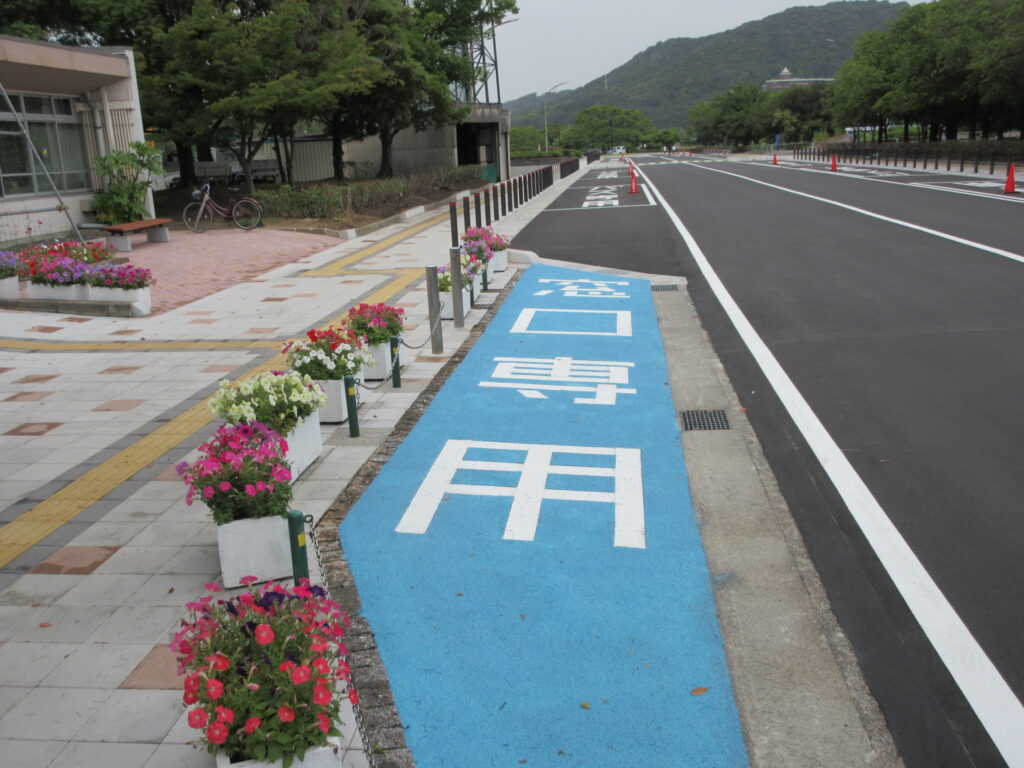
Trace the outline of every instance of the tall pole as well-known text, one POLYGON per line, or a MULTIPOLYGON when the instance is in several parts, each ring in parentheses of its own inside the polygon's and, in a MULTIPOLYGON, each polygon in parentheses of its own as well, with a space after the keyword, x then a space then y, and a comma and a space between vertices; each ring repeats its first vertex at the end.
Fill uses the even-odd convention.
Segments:
POLYGON ((564 81, 551 87, 545 92, 543 104, 544 122, 545 152, 547 152, 549 148, 548 130, 547 111, 548 95, 556 88, 567 83, 569 81, 564 81))

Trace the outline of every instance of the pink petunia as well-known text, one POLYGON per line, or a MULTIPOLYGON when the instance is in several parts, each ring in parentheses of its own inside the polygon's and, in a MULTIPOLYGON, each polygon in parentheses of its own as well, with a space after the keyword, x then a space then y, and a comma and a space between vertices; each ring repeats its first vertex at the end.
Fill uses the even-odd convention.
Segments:
POLYGON ((301 665, 303 666, 298 666, 291 671, 291 681, 297 685, 307 682, 311 676, 311 670, 309 666, 301 665))
POLYGON ((199 708, 189 710, 187 719, 190 727, 197 729, 205 728, 209 720, 209 714, 205 709, 199 708))
POLYGON ((223 706, 217 706, 215 709, 218 721, 228 724, 233 724, 235 716, 233 710, 223 706))
POLYGON ((323 713, 318 713, 317 716, 318 722, 318 726, 323 733, 328 733, 330 729, 330 719, 323 713))
POLYGON ((248 734, 251 734, 257 730, 261 724, 261 719, 257 717, 249 717, 246 721, 243 731, 248 734))
POLYGON ((215 494, 215 489, 211 486, 207 486, 203 488, 202 495, 207 499, 211 499, 215 494))
POLYGON ((255 630, 255 638, 257 643, 261 645, 267 645, 273 642, 276 636, 272 627, 266 624, 259 624, 255 630))
POLYGON ((331 702, 331 694, 330 689, 322 685, 317 685, 314 687, 313 698, 313 702, 318 705, 325 706, 331 702))
POLYGON ((221 481, 218 485, 218 489, 223 492, 231 491, 232 487, 231 483, 227 481, 221 481))
POLYGON ((215 700, 223 696, 224 687, 222 682, 212 678, 207 680, 206 685, 206 693, 208 697, 215 700))
POLYGON ((256 496, 258 492, 256 487, 252 484, 245 484, 245 492, 248 496, 252 497, 256 496))
POLYGON ((211 724, 206 731, 206 737, 211 743, 219 746, 225 742, 229 734, 229 730, 224 723, 218 721, 211 724))
POLYGON ((279 719, 283 722, 291 722, 295 720, 295 711, 286 705, 282 705, 277 712, 279 719))

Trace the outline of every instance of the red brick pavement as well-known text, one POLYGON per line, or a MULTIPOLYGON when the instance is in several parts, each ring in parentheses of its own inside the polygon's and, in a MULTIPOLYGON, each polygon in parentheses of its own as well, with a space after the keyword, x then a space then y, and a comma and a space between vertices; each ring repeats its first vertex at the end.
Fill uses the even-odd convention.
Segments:
POLYGON ((325 236, 261 228, 247 232, 231 227, 200 233, 173 229, 169 243, 148 243, 145 234, 132 236, 133 249, 128 255, 132 264, 152 270, 156 281, 152 291, 152 314, 159 314, 232 286, 252 279, 270 270, 316 253, 344 241, 325 236))

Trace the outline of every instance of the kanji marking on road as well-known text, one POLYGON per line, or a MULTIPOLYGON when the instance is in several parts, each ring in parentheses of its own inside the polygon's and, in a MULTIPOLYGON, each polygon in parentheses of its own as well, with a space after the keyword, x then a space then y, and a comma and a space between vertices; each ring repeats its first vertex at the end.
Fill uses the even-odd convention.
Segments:
POLYGON ((636 394, 636 389, 617 386, 629 383, 629 369, 635 365, 631 362, 575 360, 570 357, 542 358, 522 358, 500 357, 494 359, 497 364, 491 376, 495 379, 513 379, 519 381, 480 381, 479 386, 487 388, 504 388, 517 390, 521 395, 529 399, 547 399, 544 391, 586 393, 591 397, 574 397, 574 404, 599 405, 616 405, 618 394, 636 394), (551 382, 545 384, 534 382, 551 382))
POLYGON ((632 319, 631 312, 627 310, 584 310, 524 308, 511 328, 509 333, 575 335, 586 336, 632 336, 632 319), (535 321, 551 321, 551 327, 541 327, 540 323, 534 325, 535 321), (580 330, 581 327, 598 327, 602 330, 580 330))
POLYGON ((548 289, 543 289, 534 293, 535 297, 553 294, 557 289, 564 296, 568 297, 603 298, 629 298, 629 294, 615 289, 613 286, 628 286, 629 282, 621 281, 587 280, 589 279, 575 280, 541 279, 537 281, 542 284, 553 284, 557 286, 556 290, 548 289))
POLYGON ((505 540, 534 541, 544 500, 562 500, 612 505, 614 510, 613 546, 644 549, 646 544, 640 449, 510 443, 450 439, 443 447, 395 529, 398 533, 419 534, 426 533, 445 496, 451 494, 509 497, 512 501, 503 536, 505 540), (584 477, 611 477, 615 484, 612 492, 565 488, 548 488, 548 478, 553 475, 584 477), (514 486, 455 483, 455 474, 461 470, 475 470, 518 473, 518 481, 514 486), (467 452, 485 456, 490 451, 500 451, 507 460, 508 451, 523 452, 522 461, 468 459, 467 452), (612 467, 596 466, 583 462, 570 463, 573 456, 611 456, 612 467))

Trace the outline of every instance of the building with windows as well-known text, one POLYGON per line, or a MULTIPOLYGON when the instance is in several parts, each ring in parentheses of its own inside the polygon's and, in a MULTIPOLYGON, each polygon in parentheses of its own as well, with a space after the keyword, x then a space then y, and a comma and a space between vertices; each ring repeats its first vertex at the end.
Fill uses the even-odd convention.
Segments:
POLYGON ((35 240, 63 235, 72 230, 71 221, 78 223, 91 219, 91 199, 100 182, 95 173, 94 159, 114 149, 127 149, 131 142, 145 140, 132 50, 128 48, 76 48, 0 35, 0 191, 0 246, 30 239, 35 240), (30 142, 22 133, 19 123, 26 126, 30 142))
POLYGON ((762 90, 769 91, 779 91, 794 87, 810 85, 818 83, 830 83, 834 81, 834 78, 809 78, 797 77, 785 66, 777 77, 765 81, 761 86, 762 90))

